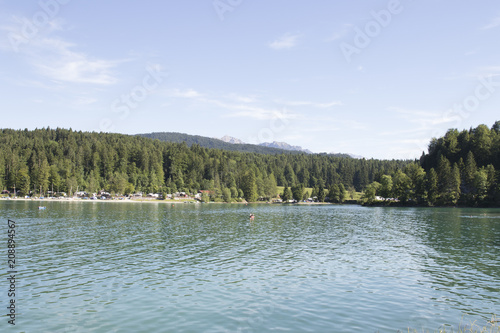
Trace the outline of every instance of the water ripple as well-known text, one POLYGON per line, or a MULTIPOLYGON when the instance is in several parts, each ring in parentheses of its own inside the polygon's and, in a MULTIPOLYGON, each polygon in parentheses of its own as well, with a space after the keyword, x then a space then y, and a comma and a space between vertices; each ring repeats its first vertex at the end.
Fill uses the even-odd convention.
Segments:
POLYGON ((365 208, 354 206, 184 205, 173 207, 163 204, 48 203, 45 213, 37 212, 35 203, 1 202, 1 215, 18 216, 19 268, 23 288, 18 301, 23 309, 19 327, 26 332, 132 332, 155 331, 178 332, 256 332, 276 330, 296 332, 334 331, 338 332, 395 331, 410 327, 434 330, 444 323, 457 324, 465 313, 482 324, 499 312, 500 213, 496 210, 419 209, 365 208), (254 222, 247 220, 250 211, 257 216, 254 222))

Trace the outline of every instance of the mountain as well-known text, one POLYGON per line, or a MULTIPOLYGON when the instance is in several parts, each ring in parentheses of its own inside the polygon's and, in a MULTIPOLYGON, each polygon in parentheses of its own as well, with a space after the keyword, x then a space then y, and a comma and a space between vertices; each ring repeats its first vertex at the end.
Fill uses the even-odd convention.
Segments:
MULTIPOLYGON (((307 154, 313 154, 313 152, 309 150, 303 148, 299 146, 293 146, 285 142, 279 142, 275 141, 271 143, 270 142, 260 143, 259 146, 261 146, 271 148, 275 148, 290 151, 294 151, 303 152, 307 154)), ((245 144, 242 140, 227 135, 220 139, 226 143, 237 144, 245 144)))
POLYGON ((299 146, 293 146, 287 143, 274 141, 275 142, 270 143, 268 142, 259 144, 262 146, 275 148, 282 149, 290 151, 300 151, 308 154, 312 154, 313 152, 309 150, 303 148, 299 146))
POLYGON ((227 143, 236 144, 245 144, 245 142, 244 142, 239 139, 226 135, 227 136, 222 137, 221 140, 227 143))
POLYGON ((363 156, 347 153, 338 153, 332 152, 330 153, 329 154, 329 155, 338 156, 344 156, 356 159, 361 159, 365 158, 363 156))
POLYGON ((168 132, 153 132, 155 133, 135 134, 139 136, 152 139, 158 139, 159 141, 177 143, 186 143, 189 147, 195 144, 205 148, 211 148, 232 151, 238 151, 243 152, 264 154, 268 155, 287 154, 300 154, 304 152, 255 145, 242 143, 232 143, 224 142, 223 140, 195 135, 191 135, 182 133, 168 132))

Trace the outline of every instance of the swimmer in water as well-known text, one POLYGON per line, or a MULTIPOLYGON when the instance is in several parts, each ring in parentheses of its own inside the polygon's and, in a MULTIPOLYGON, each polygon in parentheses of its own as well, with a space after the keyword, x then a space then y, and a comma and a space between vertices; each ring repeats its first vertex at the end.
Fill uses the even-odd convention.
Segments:
POLYGON ((255 217, 254 214, 250 214, 249 218, 251 219, 249 220, 254 220, 255 217))

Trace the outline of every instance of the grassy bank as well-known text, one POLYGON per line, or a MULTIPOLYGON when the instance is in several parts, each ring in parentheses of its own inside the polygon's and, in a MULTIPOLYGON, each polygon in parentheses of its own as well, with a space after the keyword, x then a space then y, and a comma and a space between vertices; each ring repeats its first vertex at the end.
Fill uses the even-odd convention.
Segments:
MULTIPOLYGON (((347 191, 345 200, 350 200, 359 201, 361 198, 363 194, 362 192, 354 192, 356 191, 351 192, 347 191), (352 194, 352 198, 351 196, 352 194)), ((284 189, 284 187, 282 186, 277 186, 278 192, 279 194, 283 193, 284 189)), ((304 188, 304 192, 308 192, 309 194, 309 196, 312 192, 313 188, 311 188, 307 187, 309 188, 304 188)), ((328 195, 328 190, 325 190, 326 194, 327 197, 328 195)))

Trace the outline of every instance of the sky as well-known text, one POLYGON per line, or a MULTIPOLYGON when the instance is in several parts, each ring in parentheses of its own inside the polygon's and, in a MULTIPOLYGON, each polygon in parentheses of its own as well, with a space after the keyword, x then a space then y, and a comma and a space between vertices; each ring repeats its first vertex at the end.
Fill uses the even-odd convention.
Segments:
POLYGON ((58 0, 22 1, 0 0, 0 128, 27 129, 61 127, 76 130, 132 134, 156 132, 176 132, 220 138, 229 135, 254 144, 276 141, 297 145, 317 153, 348 153, 376 159, 411 159, 421 157, 432 137, 441 137, 449 128, 468 129, 484 123, 490 127, 500 118, 500 3, 494 0, 476 1, 426 0, 355 1, 231 0, 136 1, 124 0, 58 0))

